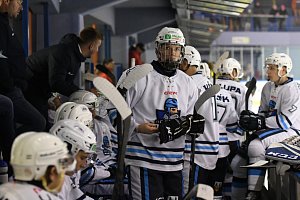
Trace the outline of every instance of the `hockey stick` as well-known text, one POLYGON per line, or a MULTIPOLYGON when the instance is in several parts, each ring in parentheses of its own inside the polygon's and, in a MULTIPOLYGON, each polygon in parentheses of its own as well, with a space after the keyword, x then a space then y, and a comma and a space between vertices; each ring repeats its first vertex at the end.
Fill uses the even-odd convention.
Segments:
POLYGON ((125 95, 126 91, 130 88, 140 79, 144 77, 148 74, 153 70, 153 66, 150 64, 145 64, 137 67, 134 67, 127 70, 126 73, 123 74, 124 76, 120 78, 120 80, 117 85, 118 90, 119 90, 122 95, 125 95))
MULTIPOLYGON (((121 116, 124 121, 124 130, 121 130, 122 136, 119 133, 119 137, 122 138, 122 144, 118 147, 119 149, 118 161, 117 166, 118 164, 116 175, 113 194, 113 199, 122 199, 124 193, 123 182, 124 176, 123 178, 124 172, 124 164, 125 152, 128 138, 128 134, 130 126, 131 120, 131 110, 123 97, 115 87, 110 82, 103 78, 99 77, 98 77, 93 80, 93 82, 94 86, 107 98, 108 98, 116 108, 121 119, 121 116)), ((120 123, 122 123, 122 120, 120 120, 120 123)))
MULTIPOLYGON (((248 111, 249 109, 249 99, 250 95, 255 88, 256 86, 256 79, 253 77, 250 81, 248 88, 246 92, 245 99, 245 110, 248 111)), ((246 139, 249 138, 249 131, 246 131, 246 139)))
POLYGON ((256 86, 256 79, 253 77, 250 81, 246 94, 245 99, 245 110, 248 111, 249 109, 249 99, 250 95, 255 88, 256 86))
POLYGON ((216 82, 216 76, 218 69, 221 65, 224 60, 228 58, 229 54, 229 51, 225 51, 218 59, 214 65, 213 68, 213 83, 215 86, 216 82))
MULTIPOLYGON (((220 86, 218 85, 214 85, 212 86, 202 93, 202 94, 198 99, 195 104, 195 109, 198 114, 199 112, 199 110, 205 101, 206 101, 215 95, 220 91, 220 86)), ((191 190, 193 188, 194 184, 194 179, 195 167, 194 163, 195 151, 195 144, 196 136, 195 134, 191 134, 191 147, 190 164, 189 183, 189 190, 191 190)))
POLYGON ((185 196, 183 200, 189 200, 196 197, 196 198, 200 198, 206 200, 213 200, 214 194, 213 188, 210 186, 203 184, 196 184, 189 193, 185 196))
POLYGON ((128 105, 122 96, 115 87, 115 86, 111 84, 108 80, 105 79, 100 77, 96 77, 93 81, 94 86, 110 101, 111 101, 114 106, 115 106, 117 110, 120 114, 123 120, 130 116, 132 112, 128 105))

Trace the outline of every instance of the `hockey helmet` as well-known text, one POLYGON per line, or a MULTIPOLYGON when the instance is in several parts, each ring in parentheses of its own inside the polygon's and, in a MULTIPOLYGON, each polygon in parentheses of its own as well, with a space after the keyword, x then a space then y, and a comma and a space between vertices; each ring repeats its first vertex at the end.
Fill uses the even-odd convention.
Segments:
POLYGON ((200 63, 200 65, 198 69, 199 72, 201 72, 201 74, 205 77, 209 79, 211 78, 211 74, 209 66, 207 63, 203 62, 204 63, 200 63))
POLYGON ((201 58, 200 53, 192 46, 185 46, 184 59, 186 59, 187 60, 189 65, 191 66, 195 66, 199 67, 200 66, 201 58))
POLYGON ((66 144, 62 142, 59 138, 48 133, 42 132, 27 132, 18 136, 14 141, 12 146, 11 155, 11 164, 14 170, 14 175, 16 180, 28 181, 35 180, 41 180, 41 178, 46 172, 48 166, 55 166, 59 174, 63 169, 67 168, 74 163, 73 157, 69 153, 66 144))
POLYGON ((157 36, 155 42, 155 46, 156 44, 155 50, 158 60, 166 70, 173 70, 177 68, 182 60, 184 53, 185 38, 181 30, 177 28, 165 27, 160 30, 160 31, 157 36), (178 45, 181 47, 180 52, 180 56, 178 60, 174 60, 170 57, 163 56, 162 52, 164 52, 164 55, 166 55, 166 52, 171 50, 167 49, 167 48, 166 44, 174 45, 178 45))
POLYGON ((267 66, 271 64, 277 65, 279 71, 278 72, 279 77, 280 72, 282 69, 282 67, 286 67, 287 75, 289 74, 292 69, 292 62, 291 57, 284 53, 274 53, 272 54, 266 58, 265 63, 266 67, 267 66))
POLYGON ((243 75, 243 73, 241 73, 242 69, 240 64, 236 59, 232 58, 229 58, 225 59, 217 70, 218 73, 222 75, 227 74, 228 74, 233 78, 241 78, 243 75), (237 74, 235 77, 233 74, 234 69, 236 69, 237 74))
POLYGON ((96 139, 95 135, 91 130, 91 129, 86 126, 82 123, 78 121, 69 119, 63 119, 65 120, 61 120, 54 124, 52 128, 50 129, 50 133, 58 137, 69 145, 68 148, 70 148, 72 155, 76 155, 80 149, 86 153, 95 153, 96 149, 96 139))
POLYGON ((92 114, 89 110, 87 106, 83 104, 77 104, 73 102, 67 102, 63 104, 62 104, 56 112, 56 114, 54 122, 55 123, 60 120, 67 119, 71 119, 79 121, 90 128, 93 128, 93 119, 92 114))
POLYGON ((78 90, 70 95, 69 101, 74 102, 79 104, 83 104, 87 106, 88 108, 93 110, 98 108, 99 107, 99 103, 97 97, 94 93, 84 90, 78 90))

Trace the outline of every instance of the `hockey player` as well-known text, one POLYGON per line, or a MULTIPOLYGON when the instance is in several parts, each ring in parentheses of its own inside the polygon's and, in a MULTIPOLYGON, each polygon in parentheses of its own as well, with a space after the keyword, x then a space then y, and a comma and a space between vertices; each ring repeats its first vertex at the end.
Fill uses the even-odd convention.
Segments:
MULTIPOLYGON (((222 89, 216 96, 216 104, 214 98, 212 98, 206 102, 201 108, 201 115, 203 115, 205 119, 205 125, 204 134, 197 138, 196 147, 197 151, 195 157, 196 168, 199 169, 198 173, 194 174, 195 177, 199 177, 196 183, 204 183, 213 187, 215 191, 215 197, 222 195, 222 184, 225 176, 227 165, 227 155, 229 154, 229 150, 226 126, 230 125, 233 129, 232 124, 237 125, 237 115, 232 115, 232 111, 234 111, 233 101, 230 95, 226 90, 222 89), (210 152, 206 149, 214 149, 215 151, 210 152), (209 164, 214 163, 213 165, 208 168, 209 164), (214 112, 217 108, 217 113, 214 112)), ((208 65, 205 63, 201 63, 201 58, 199 53, 193 46, 186 46, 184 60, 181 65, 181 69, 192 77, 200 91, 200 95, 213 84, 206 78, 210 77, 210 71, 208 65)), ((188 156, 186 156, 184 169, 185 179, 185 189, 187 189, 188 175, 190 166, 188 156)), ((189 139, 187 143, 190 143, 189 139)), ((188 148, 187 151, 191 151, 188 148)))
POLYGON ((56 200, 60 199, 54 194, 60 192, 64 182, 64 178, 65 170, 71 170, 75 160, 68 154, 68 150, 65 144, 57 137, 47 133, 41 132, 27 132, 18 136, 13 143, 11 154, 11 164, 14 170, 14 175, 16 182, 10 182, 0 186, 0 199, 19 200, 56 200))
POLYGON ((94 94, 88 91, 80 90, 73 93, 70 97, 69 101, 77 103, 86 105, 93 114, 93 122, 94 132, 96 136, 97 142, 96 148, 97 160, 95 164, 95 168, 85 169, 81 176, 80 182, 82 190, 88 193, 94 197, 99 196, 108 196, 112 195, 113 186, 114 182, 114 177, 116 166, 117 140, 117 135, 116 131, 112 126, 108 117, 105 104, 109 101, 102 96, 98 97, 94 94), (98 175, 98 180, 92 177, 96 173, 101 174, 101 180, 98 175), (99 104, 103 106, 99 107, 99 104))
MULTIPOLYGON (((246 86, 236 81, 242 76, 240 63, 234 58, 226 58, 222 63, 217 70, 217 74, 218 78, 215 82, 220 85, 222 89, 227 90, 230 94, 234 102, 236 115, 239 116, 241 111, 245 109, 245 95, 247 90, 246 86)), ((243 136, 243 131, 238 130, 234 132, 236 133, 230 132, 227 133, 229 142, 230 152, 228 159, 230 164, 240 145, 240 141, 244 140, 243 136)), ((226 191, 225 196, 231 196, 231 187, 232 177, 231 173, 227 173, 226 180, 224 184, 224 191, 226 191)), ((241 180, 234 180, 239 184, 241 180)))
POLYGON ((94 94, 88 91, 83 90, 79 90, 71 95, 69 101, 77 103, 86 105, 93 114, 93 125, 94 129, 93 132, 95 133, 97 140, 97 152, 96 150, 98 160, 104 165, 108 168, 110 165, 114 165, 116 162, 116 153, 117 139, 117 135, 116 131, 112 126, 107 115, 106 108, 105 106, 99 108, 99 103, 104 104, 102 101, 108 101, 105 99, 99 98, 94 94))
POLYGON ((182 183, 183 156, 185 135, 188 128, 184 125, 189 124, 185 118, 185 116, 193 113, 193 108, 198 96, 198 92, 191 79, 181 71, 177 69, 182 59, 184 51, 185 39, 180 29, 176 28, 165 27, 157 34, 155 45, 155 52, 157 56, 157 60, 151 63, 154 69, 148 75, 137 81, 133 87, 129 89, 126 95, 126 99, 133 112, 132 129, 127 146, 126 158, 125 162, 128 167, 129 175, 130 193, 133 200, 156 199, 182 199, 183 192, 181 187, 182 183), (161 123, 159 125, 154 122, 156 121, 161 123))
MULTIPOLYGON (((222 89, 224 89, 228 91, 231 95, 231 96, 234 101, 236 113, 239 117, 241 111, 245 109, 245 95, 247 90, 246 86, 236 81, 236 80, 242 76, 242 72, 241 71, 242 69, 240 64, 236 59, 232 58, 228 58, 223 61, 221 65, 217 70, 218 76, 218 80, 217 78, 216 83, 220 85, 222 89)), ((229 143, 231 152, 229 156, 229 161, 231 161, 240 145, 240 140, 243 140, 243 136, 236 134, 234 134, 228 133, 229 143)), ((239 132, 241 134, 242 134, 240 130, 239 132)))
MULTIPOLYGON (((246 141, 244 147, 249 147, 244 149, 248 154, 248 158, 245 159, 242 154, 235 157, 232 163, 234 172, 242 177, 247 177, 247 171, 239 167, 248 164, 246 159, 249 159, 249 163, 254 163, 265 158, 265 151, 273 142, 280 142, 291 136, 299 134, 300 124, 300 114, 297 110, 300 105, 300 95, 299 84, 293 81, 294 80, 288 76, 292 68, 292 60, 287 54, 281 53, 274 53, 267 57, 265 62, 268 81, 263 88, 261 98, 261 104, 259 110, 259 116, 250 111, 244 111, 241 113, 239 123, 242 128, 246 130, 255 131, 246 141)), ((264 180, 265 170, 256 168, 248 170, 248 194, 246 199, 260 199, 260 192, 262 188, 264 180)), ((239 199, 245 197, 240 193, 232 195, 239 199)))
POLYGON ((79 122, 74 120, 65 119, 59 121, 50 129, 50 133, 58 137, 68 145, 69 152, 73 155, 77 163, 74 171, 67 171, 65 179, 64 184, 60 193, 58 194, 61 199, 68 200, 77 200, 82 199, 89 200, 93 199, 84 194, 79 188, 79 182, 81 170, 87 168, 87 162, 96 150, 96 138, 93 132, 87 127, 83 124, 79 122))

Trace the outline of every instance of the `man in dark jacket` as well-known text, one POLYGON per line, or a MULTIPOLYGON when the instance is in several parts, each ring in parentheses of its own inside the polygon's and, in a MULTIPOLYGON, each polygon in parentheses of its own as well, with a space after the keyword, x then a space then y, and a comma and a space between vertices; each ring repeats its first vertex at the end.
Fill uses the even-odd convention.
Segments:
POLYGON ((9 24, 9 17, 16 18, 19 14, 22 9, 22 0, 3 0, 0 9, 0 93, 10 98, 13 104, 14 115, 14 119, 17 123, 21 124, 16 131, 17 135, 18 134, 28 131, 43 131, 46 123, 43 117, 24 97, 23 92, 26 88, 27 83, 26 80, 28 77, 26 73, 26 68, 24 51, 22 45, 18 40, 13 30, 9 24))
POLYGON ((98 33, 93 27, 87 27, 80 32, 80 37, 78 37, 74 34, 68 34, 64 36, 59 44, 41 50, 28 57, 27 62, 30 70, 33 74, 33 77, 29 80, 28 89, 26 92, 26 97, 44 116, 47 120, 48 112, 48 100, 51 96, 51 92, 57 92, 63 95, 68 96, 79 89, 73 82, 82 62, 84 62, 86 58, 90 57, 93 53, 97 52, 101 44, 103 38, 102 34, 98 33))

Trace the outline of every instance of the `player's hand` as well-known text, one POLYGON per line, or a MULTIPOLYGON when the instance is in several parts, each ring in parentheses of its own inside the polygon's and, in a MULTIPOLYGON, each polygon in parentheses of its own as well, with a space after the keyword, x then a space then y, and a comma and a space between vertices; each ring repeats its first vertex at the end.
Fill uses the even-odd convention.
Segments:
POLYGON ((136 129, 137 132, 147 134, 157 133, 159 131, 158 129, 158 125, 150 122, 148 123, 146 123, 138 125, 138 127, 136 129))
POLYGON ((265 119, 264 117, 254 113, 251 111, 249 111, 243 110, 240 115, 239 121, 239 125, 243 130, 250 131, 254 131, 258 130, 263 129, 266 127, 265 123, 265 119))

